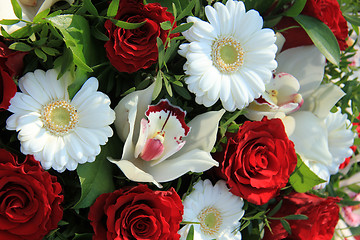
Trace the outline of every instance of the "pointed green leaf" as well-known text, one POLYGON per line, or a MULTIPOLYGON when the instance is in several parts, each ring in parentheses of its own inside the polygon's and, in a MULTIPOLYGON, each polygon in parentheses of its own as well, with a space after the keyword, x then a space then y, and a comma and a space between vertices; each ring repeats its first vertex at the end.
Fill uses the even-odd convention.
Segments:
POLYGON ((160 93, 162 89, 162 82, 161 71, 159 70, 156 77, 155 81, 154 92, 153 90, 152 100, 155 100, 158 96, 160 93))
POLYGON ((131 23, 119 20, 113 19, 112 21, 116 26, 126 29, 135 29, 140 27, 146 23, 146 21, 145 21, 138 23, 131 23))
POLYGON ((110 4, 107 11, 107 16, 110 17, 115 17, 118 11, 119 5, 119 0, 112 0, 110 4))
POLYGON ((96 8, 92 3, 91 0, 84 0, 84 6, 89 13, 95 16, 99 16, 98 12, 96 8))
POLYGON ((291 228, 289 223, 284 219, 280 219, 280 221, 285 230, 291 235, 292 231, 291 233, 291 228))
POLYGON ((32 47, 22 42, 16 42, 12 44, 9 47, 9 49, 20 51, 28 52, 32 50, 32 47))
POLYGON ((194 24, 193 22, 189 22, 189 23, 182 24, 171 31, 171 34, 182 32, 186 31, 187 30, 194 24))
POLYGON ((302 193, 306 192, 311 189, 315 186, 326 181, 320 178, 314 173, 313 173, 307 165, 301 160, 300 156, 298 156, 298 158, 297 165, 295 170, 290 177, 289 181, 292 186, 295 190, 296 191, 302 193))
POLYGON ((359 16, 355 16, 348 13, 344 13, 343 15, 346 20, 350 23, 357 26, 360 26, 360 20, 359 16))
POLYGON ((18 0, 11 0, 11 5, 12 3, 13 10, 17 18, 22 19, 22 9, 18 2, 16 1, 18 0))
POLYGON ((10 19, 12 20, 8 19, 2 19, 4 20, 0 20, 0 24, 3 25, 12 25, 17 23, 21 21, 17 19, 10 19))
POLYGON ((164 21, 166 22, 161 22, 160 25, 163 30, 170 30, 172 27, 172 25, 170 21, 164 21))
POLYGON ((50 8, 46 9, 43 11, 39 13, 34 17, 33 22, 35 23, 39 22, 48 16, 49 12, 50 12, 50 8))
POLYGON ((38 58, 42 59, 44 63, 45 62, 47 61, 47 56, 41 49, 37 48, 35 48, 34 51, 38 58))
POLYGON ((112 164, 107 160, 106 156, 113 156, 120 157, 118 149, 121 144, 121 142, 118 137, 114 135, 112 138, 110 138, 107 144, 101 147, 101 153, 97 156, 95 162, 82 164, 77 167, 77 172, 80 180, 81 188, 81 196, 79 202, 73 207, 76 209, 82 208, 86 208, 92 205, 98 196, 104 193, 112 192, 115 189, 112 177, 112 164))
POLYGON ((339 65, 340 59, 340 49, 337 41, 334 35, 327 25, 322 22, 316 18, 304 15, 299 15, 294 18, 303 28, 312 40, 314 44, 325 57, 331 62, 336 65, 339 65))
POLYGON ((192 11, 195 6, 196 0, 191 0, 190 2, 181 13, 177 16, 176 21, 179 21, 180 20, 186 16, 188 16, 192 15, 192 11))
POLYGON ((282 14, 285 16, 292 17, 298 16, 302 11, 307 1, 308 0, 296 0, 292 6, 282 14))
POLYGON ((307 220, 308 218, 308 216, 300 214, 296 214, 298 215, 289 215, 284 217, 285 219, 290 220, 307 220))
POLYGON ((186 240, 193 240, 194 238, 194 227, 195 226, 191 225, 187 236, 186 240))

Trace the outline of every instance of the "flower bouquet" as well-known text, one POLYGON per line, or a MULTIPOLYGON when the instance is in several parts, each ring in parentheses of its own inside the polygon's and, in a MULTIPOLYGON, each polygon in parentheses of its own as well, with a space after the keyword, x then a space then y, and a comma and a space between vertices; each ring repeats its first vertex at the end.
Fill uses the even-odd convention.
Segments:
POLYGON ((272 239, 360 239, 360 169, 359 160, 360 56, 358 40, 360 20, 360 4, 354 0, 145 0, 2 0, 0 12, 0 125, 0 239, 18 240, 109 239, 195 240, 272 239))

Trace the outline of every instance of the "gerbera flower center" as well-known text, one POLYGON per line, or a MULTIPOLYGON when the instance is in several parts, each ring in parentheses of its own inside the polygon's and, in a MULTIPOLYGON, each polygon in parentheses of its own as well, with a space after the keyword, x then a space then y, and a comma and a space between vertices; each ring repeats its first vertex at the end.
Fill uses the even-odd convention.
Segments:
POLYGON ((244 52, 239 42, 238 42, 231 37, 223 37, 214 41, 211 47, 212 49, 211 55, 213 63, 220 72, 225 73, 232 73, 238 70, 241 65, 242 67, 243 61, 244 52))
POLYGON ((77 110, 67 101, 63 100, 60 100, 49 103, 43 109, 41 113, 41 118, 44 124, 44 126, 48 131, 57 136, 61 136, 67 133, 75 127, 78 121, 77 110))
POLYGON ((200 227, 203 233, 207 235, 215 235, 220 229, 220 227, 222 223, 222 219, 221 214, 216 208, 212 207, 209 207, 205 208, 199 213, 198 218, 200 222, 200 227))

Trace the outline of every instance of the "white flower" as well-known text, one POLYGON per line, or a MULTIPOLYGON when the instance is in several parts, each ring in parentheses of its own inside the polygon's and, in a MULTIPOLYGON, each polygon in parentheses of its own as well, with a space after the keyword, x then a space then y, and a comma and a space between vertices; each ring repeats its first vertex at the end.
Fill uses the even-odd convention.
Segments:
POLYGON ((240 223, 239 221, 244 214, 244 210, 242 208, 244 204, 243 199, 230 193, 224 180, 219 180, 214 187, 209 180, 202 181, 201 180, 194 185, 195 190, 188 195, 183 202, 184 208, 183 222, 196 222, 201 224, 187 224, 179 230, 180 238, 181 240, 185 240, 191 225, 194 225, 194 239, 201 240, 209 240, 213 239, 222 240, 242 240, 241 234, 239 231, 240 223))
POLYGON ((175 179, 190 171, 195 172, 200 172, 205 171, 213 166, 217 166, 218 162, 211 157, 210 152, 215 144, 218 125, 218 123, 224 112, 224 110, 216 112, 207 112, 196 117, 186 125, 184 121, 185 112, 180 109, 169 104, 168 100, 163 100, 157 105, 153 106, 149 106, 154 88, 154 84, 144 90, 140 91, 136 91, 123 98, 115 109, 116 114, 115 127, 120 138, 125 142, 121 160, 108 159, 119 167, 128 179, 139 182, 152 182, 161 188, 160 182, 167 182, 175 179))
POLYGON ((60 172, 64 171, 65 169, 72 170, 76 169, 78 163, 92 162, 100 152, 100 145, 104 145, 113 132, 109 125, 113 123, 115 117, 115 113, 110 107, 110 99, 104 94, 97 91, 98 85, 97 79, 93 77, 87 80, 71 101, 68 95, 67 89, 69 82, 69 74, 65 74, 61 79, 57 80, 58 72, 53 69, 45 72, 41 70, 36 70, 25 75, 19 80, 19 87, 22 92, 17 92, 10 102, 9 111, 13 113, 7 120, 7 129, 19 131, 18 138, 21 143, 21 153, 34 155, 35 159, 41 162, 44 169, 52 168, 60 172))
MULTIPOLYGON (((22 10, 22 19, 31 22, 37 14, 49 8, 57 2, 63 0, 17 0, 22 10)), ((13 11, 13 7, 10 0, 1 0, 0 16, 0 20, 7 19, 18 19, 13 11)), ((20 22, 12 25, 0 25, 4 28, 7 33, 11 33, 25 26, 27 24, 24 22, 20 22)), ((71 5, 75 0, 66 0, 71 5)))
POLYGON ((262 29, 263 21, 261 17, 257 11, 253 10, 246 12, 243 2, 228 0, 225 6, 217 1, 212 8, 211 6, 205 6, 205 13, 210 23, 201 20, 191 16, 187 18, 187 22, 194 22, 193 26, 182 34, 191 43, 185 43, 180 46, 179 54, 187 58, 187 61, 184 66, 185 73, 188 75, 185 80, 188 86, 189 91, 195 93, 196 97, 195 99, 198 104, 202 104, 208 107, 213 105, 220 99, 225 109, 231 111, 243 108, 265 91, 265 84, 272 78, 272 71, 276 68, 277 64, 274 58, 277 50, 275 43, 276 39, 273 30, 269 29, 262 29))
POLYGON ((352 151, 350 148, 354 139, 354 134, 351 130, 350 123, 346 116, 341 114, 339 110, 336 114, 329 112, 344 94, 341 88, 331 83, 325 84, 321 84, 324 74, 325 58, 315 46, 301 46, 303 47, 292 48, 280 53, 277 57, 278 65, 277 72, 285 77, 280 78, 276 77, 266 86, 266 92, 263 97, 250 104, 249 111, 246 116, 254 120, 259 120, 264 116, 282 118, 289 139, 294 142, 296 152, 300 155, 304 163, 317 175, 328 182, 331 174, 337 173, 340 165, 346 157, 352 156, 352 151), (267 96, 267 93, 275 92, 274 96, 267 96), (261 99, 267 100, 260 103, 261 99), (302 101, 296 100, 296 96, 302 101), (284 109, 283 105, 289 107, 284 109))

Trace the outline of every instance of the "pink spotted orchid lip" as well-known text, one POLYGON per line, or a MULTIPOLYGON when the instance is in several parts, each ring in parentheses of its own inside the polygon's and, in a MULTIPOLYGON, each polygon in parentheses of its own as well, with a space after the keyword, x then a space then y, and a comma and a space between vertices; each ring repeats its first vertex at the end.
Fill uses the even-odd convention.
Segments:
POLYGON ((140 123, 140 131, 139 138, 135 147, 135 157, 147 161, 152 161, 150 165, 155 165, 161 162, 180 150, 184 145, 186 141, 183 140, 183 137, 187 136, 190 131, 190 127, 186 126, 185 119, 186 112, 181 109, 170 104, 169 100, 165 99, 160 101, 157 105, 150 105, 145 113, 147 120, 143 118, 140 123))
MULTIPOLYGON (((356 205, 354 206, 346 206, 342 208, 343 216, 345 221, 349 226, 356 227, 360 226, 360 205, 356 205)), ((354 198, 353 197, 353 201, 360 201, 360 194, 356 194, 354 198)))

